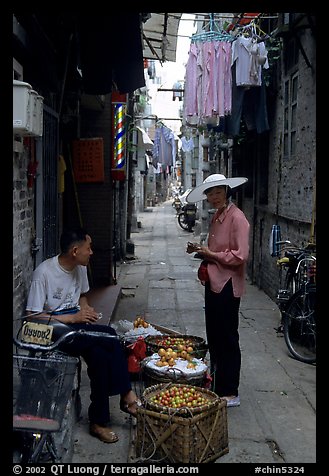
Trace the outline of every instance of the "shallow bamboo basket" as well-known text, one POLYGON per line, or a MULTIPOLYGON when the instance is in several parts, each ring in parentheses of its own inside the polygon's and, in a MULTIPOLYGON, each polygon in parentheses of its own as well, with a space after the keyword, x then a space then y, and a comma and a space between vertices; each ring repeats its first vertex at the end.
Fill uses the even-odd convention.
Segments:
POLYGON ((141 366, 143 374, 143 380, 146 388, 155 385, 163 383, 175 383, 184 384, 203 387, 206 381, 206 376, 207 372, 190 373, 188 374, 183 372, 177 368, 168 367, 163 371, 152 368, 147 365, 147 360, 151 357, 147 357, 141 362, 141 366))
MULTIPOLYGON (((208 350, 208 347, 204 339, 198 336, 188 335, 181 335, 173 336, 168 334, 168 336, 164 335, 160 336, 147 336, 145 340, 146 346, 146 351, 147 355, 152 355, 153 353, 157 353, 160 347, 168 348, 165 344, 160 343, 167 337, 178 337, 182 339, 190 341, 194 349, 194 350, 191 354, 197 358, 205 358, 208 350)), ((173 350, 178 350, 173 346, 172 346, 173 350)))

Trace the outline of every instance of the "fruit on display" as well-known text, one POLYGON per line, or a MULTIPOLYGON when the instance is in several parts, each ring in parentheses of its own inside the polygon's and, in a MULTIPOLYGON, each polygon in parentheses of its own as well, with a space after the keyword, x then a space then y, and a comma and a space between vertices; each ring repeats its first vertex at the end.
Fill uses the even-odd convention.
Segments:
POLYGON ((149 327, 149 323, 141 316, 137 316, 133 323, 134 329, 139 328, 145 328, 149 327))
POLYGON ((166 366, 173 367, 177 363, 177 359, 180 359, 188 361, 187 368, 193 369, 198 365, 193 361, 193 357, 192 355, 193 351, 193 347, 189 347, 190 351, 189 352, 185 350, 179 351, 175 351, 170 347, 166 349, 162 346, 158 351, 158 355, 160 359, 156 361, 155 366, 162 367, 166 366))
POLYGON ((179 350, 188 349, 186 348, 193 345, 193 340, 189 338, 185 337, 173 336, 159 336, 153 343, 161 347, 167 348, 171 348, 179 350))
POLYGON ((157 350, 160 357, 164 356, 167 353, 171 353, 174 354, 169 357, 177 358, 181 358, 187 360, 191 360, 195 349, 194 348, 192 340, 188 338, 177 337, 169 336, 164 337, 160 337, 156 339, 156 344, 161 347, 157 350))
POLYGON ((192 386, 178 386, 174 385, 167 389, 160 390, 153 395, 149 399, 150 403, 157 404, 165 407, 176 408, 181 408, 185 407, 192 408, 198 407, 207 404, 210 400, 202 392, 192 386))

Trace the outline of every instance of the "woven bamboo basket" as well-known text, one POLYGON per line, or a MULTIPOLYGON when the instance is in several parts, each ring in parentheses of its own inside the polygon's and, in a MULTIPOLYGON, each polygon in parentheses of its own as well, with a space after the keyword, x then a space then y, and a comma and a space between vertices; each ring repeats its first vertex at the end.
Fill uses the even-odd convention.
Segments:
MULTIPOLYGON (((180 463, 210 463, 229 452, 228 441, 227 410, 226 401, 218 397, 215 393, 200 387, 193 387, 208 397, 208 404, 194 408, 183 408, 175 409, 161 406, 150 402, 150 397, 160 391, 173 385, 173 384, 159 384, 145 389, 142 399, 144 405, 138 409, 137 416, 136 447, 136 455, 140 461, 180 463)), ((186 385, 174 384, 177 387, 186 385)))
POLYGON ((204 339, 198 336, 188 335, 180 335, 176 336, 168 335, 163 335, 161 336, 149 336, 145 338, 146 347, 146 351, 147 355, 152 355, 153 353, 157 353, 160 348, 161 347, 165 348, 172 347, 174 351, 178 349, 173 345, 164 343, 167 337, 169 342, 175 338, 183 339, 185 342, 189 343, 193 346, 194 350, 191 354, 197 358, 205 358, 208 348, 208 347, 204 339))

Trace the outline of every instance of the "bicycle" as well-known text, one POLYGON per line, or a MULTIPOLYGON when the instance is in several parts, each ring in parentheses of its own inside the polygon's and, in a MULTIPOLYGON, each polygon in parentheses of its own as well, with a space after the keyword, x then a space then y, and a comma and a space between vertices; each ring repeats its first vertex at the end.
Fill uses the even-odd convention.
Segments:
POLYGON ((279 288, 277 296, 277 301, 281 310, 283 310, 290 297, 299 289, 302 282, 301 269, 299 264, 302 259, 310 255, 311 249, 303 248, 299 248, 291 244, 292 243, 288 240, 283 241, 277 241, 277 246, 286 245, 280 249, 279 253, 284 255, 277 259, 277 265, 279 268, 279 288))
POLYGON ((316 363, 316 266, 315 245, 311 244, 304 248, 299 248, 294 246, 288 241, 277 241, 278 245, 287 245, 280 252, 284 252, 284 256, 278 259, 277 263, 280 267, 280 283, 282 280, 282 272, 285 268, 284 287, 279 289, 277 299, 282 318, 281 320, 282 330, 287 347, 293 357, 302 362, 309 363, 316 363))
POLYGON ((23 352, 13 353, 13 423, 14 437, 13 462, 22 464, 51 462, 56 463, 70 463, 73 455, 73 436, 74 426, 80 414, 81 406, 79 393, 80 383, 80 359, 69 355, 59 350, 60 345, 72 342, 78 335, 85 334, 92 337, 120 338, 115 336, 93 331, 89 332, 83 330, 75 331, 52 317, 49 321, 32 318, 28 320, 22 319, 23 323, 14 339, 15 346, 23 352))

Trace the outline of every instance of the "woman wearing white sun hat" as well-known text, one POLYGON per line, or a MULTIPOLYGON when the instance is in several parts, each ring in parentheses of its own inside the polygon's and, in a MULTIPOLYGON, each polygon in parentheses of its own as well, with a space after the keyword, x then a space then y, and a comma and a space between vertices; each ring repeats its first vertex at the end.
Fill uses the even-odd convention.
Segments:
POLYGON ((208 237, 208 246, 195 246, 188 243, 186 252, 191 253, 196 251, 207 262, 206 275, 197 274, 205 288, 205 318, 207 338, 209 349, 213 379, 213 390, 221 397, 226 399, 228 406, 240 406, 239 387, 241 363, 241 355, 238 332, 240 299, 245 291, 246 264, 249 253, 249 233, 250 225, 245 215, 230 199, 231 189, 246 183, 248 179, 244 177, 227 178, 221 174, 212 174, 204 180, 202 184, 193 189, 186 198, 188 202, 194 203, 205 199, 217 210, 211 221, 208 237))

